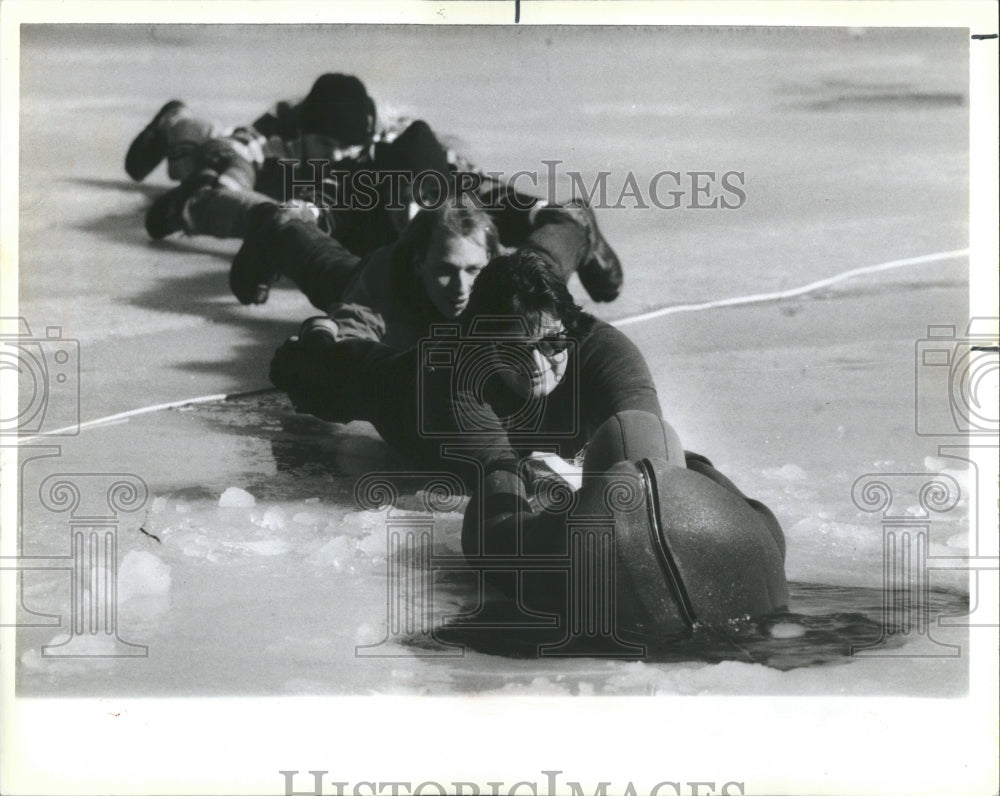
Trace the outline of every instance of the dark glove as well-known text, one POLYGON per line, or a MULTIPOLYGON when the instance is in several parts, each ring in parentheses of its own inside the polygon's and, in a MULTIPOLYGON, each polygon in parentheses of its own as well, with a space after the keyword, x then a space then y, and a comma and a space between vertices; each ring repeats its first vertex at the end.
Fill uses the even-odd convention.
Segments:
POLYGON ((336 385, 329 379, 324 377, 324 371, 317 347, 307 345, 297 338, 290 338, 277 349, 271 363, 269 377, 274 386, 287 393, 296 411, 313 415, 327 421, 342 422, 340 415, 336 410, 336 385))
POLYGON ((305 356, 301 342, 296 336, 287 340, 276 350, 270 365, 269 377, 273 385, 284 392, 295 388, 299 383, 299 376, 305 369, 305 356))

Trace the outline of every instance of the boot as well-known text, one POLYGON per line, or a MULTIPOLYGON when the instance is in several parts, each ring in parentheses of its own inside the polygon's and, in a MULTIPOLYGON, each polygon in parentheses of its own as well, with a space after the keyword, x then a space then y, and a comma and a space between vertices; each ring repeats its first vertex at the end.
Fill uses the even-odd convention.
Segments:
POLYGON ((325 311, 331 304, 339 301, 346 287, 354 276, 361 259, 349 251, 319 228, 309 206, 279 205, 268 203, 257 206, 250 211, 244 243, 234 259, 230 274, 230 284, 235 295, 244 304, 258 304, 267 301, 270 286, 282 275, 286 276, 302 291, 313 306, 325 311))
POLYGON ((127 152, 125 162, 125 170, 133 180, 140 182, 154 170, 167 154, 167 128, 176 118, 186 111, 184 103, 178 100, 171 100, 162 107, 148 124, 133 141, 127 152))
POLYGON ((248 231, 240 248, 235 256, 231 266, 229 279, 231 290, 242 305, 262 304, 267 301, 271 284, 277 281, 281 273, 275 262, 272 242, 278 225, 278 204, 265 203, 253 208, 249 211, 247 223, 248 231))
POLYGON ((578 277, 591 298, 598 302, 610 302, 619 296, 623 282, 623 273, 620 261, 599 230, 595 214, 588 204, 582 200, 573 200, 564 207, 587 232, 589 249, 577 270, 578 277))
POLYGON ((186 227, 185 218, 185 208, 188 202, 201 191, 210 189, 216 184, 216 176, 210 172, 187 180, 157 198, 147 211, 145 218, 145 228, 152 239, 158 240, 176 232, 184 231, 186 227))

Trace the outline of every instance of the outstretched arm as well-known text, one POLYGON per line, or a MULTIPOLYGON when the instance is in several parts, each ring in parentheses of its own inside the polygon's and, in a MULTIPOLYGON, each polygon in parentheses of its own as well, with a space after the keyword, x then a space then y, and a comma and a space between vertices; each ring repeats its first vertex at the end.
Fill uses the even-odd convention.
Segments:
POLYGON ((271 363, 270 376, 272 383, 287 394, 297 410, 330 422, 349 422, 353 420, 365 420, 374 423, 393 408, 387 405, 389 399, 399 395, 398 374, 405 373, 398 352, 377 342, 359 339, 336 342, 311 336, 303 341, 293 336, 278 348, 271 363), (394 389, 386 388, 395 382, 394 389))

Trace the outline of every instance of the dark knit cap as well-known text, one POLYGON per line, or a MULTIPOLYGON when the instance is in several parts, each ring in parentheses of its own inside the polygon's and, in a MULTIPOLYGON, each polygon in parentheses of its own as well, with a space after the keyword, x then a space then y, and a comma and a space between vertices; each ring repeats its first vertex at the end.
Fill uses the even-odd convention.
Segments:
POLYGON ((375 105, 367 93, 364 85, 357 77, 336 73, 327 73, 319 77, 302 103, 300 113, 300 125, 303 133, 316 133, 334 137, 346 145, 368 144, 372 140, 375 123, 375 105))

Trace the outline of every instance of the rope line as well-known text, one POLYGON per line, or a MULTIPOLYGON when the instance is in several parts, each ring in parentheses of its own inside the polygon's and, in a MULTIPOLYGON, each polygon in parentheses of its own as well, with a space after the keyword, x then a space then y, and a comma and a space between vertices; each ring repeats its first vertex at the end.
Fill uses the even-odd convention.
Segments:
POLYGON ((909 266, 957 258, 969 255, 969 249, 962 249, 895 260, 857 268, 795 288, 699 303, 670 306, 611 322, 611 325, 619 327, 678 313, 772 301, 798 296, 859 276, 909 266))
MULTIPOLYGON (((612 326, 621 327, 674 314, 772 301, 798 296, 863 275, 916 265, 968 256, 970 249, 961 249, 894 260, 853 269, 799 287, 783 290, 697 303, 670 306, 610 322, 612 326)), ((81 431, 94 427, 127 420, 133 417, 165 410, 182 408, 187 406, 233 400, 276 392, 274 387, 243 392, 207 395, 147 406, 115 414, 21 439, 20 443, 81 431)))

